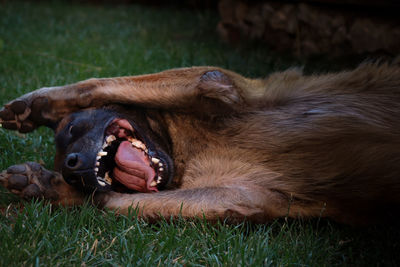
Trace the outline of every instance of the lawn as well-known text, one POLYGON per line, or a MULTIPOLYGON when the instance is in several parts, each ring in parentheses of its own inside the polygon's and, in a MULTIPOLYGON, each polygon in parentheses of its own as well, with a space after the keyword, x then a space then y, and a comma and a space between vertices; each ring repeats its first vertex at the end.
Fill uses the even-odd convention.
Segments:
MULTIPOLYGON (((170 265, 205 266, 396 266, 400 261, 400 233, 396 226, 379 226, 356 228, 340 225, 328 220, 298 221, 281 219, 266 225, 256 225, 245 223, 238 225, 210 224, 199 219, 190 221, 180 220, 172 224, 165 221, 154 224, 149 224, 132 216, 118 216, 112 212, 97 210, 89 205, 77 208, 57 208, 42 202, 21 202, 4 190, 0 190, 0 266, 110 265, 123 266, 166 266, 170 265)), ((323 59, 299 60, 269 51, 264 45, 249 43, 238 46, 231 46, 220 42, 214 29, 219 15, 213 11, 196 11, 174 7, 162 8, 132 5, 126 6, 68 4, 59 1, 34 3, 14 1, 1 1, 0 6, 0 105, 22 94, 41 87, 66 84, 92 77, 106 77, 149 73, 171 68, 198 65, 214 65, 231 69, 247 76, 256 77, 294 65, 304 65, 306 72, 322 72, 354 66, 354 62, 323 59)), ((0 169, 5 169, 10 165, 27 161, 38 161, 51 169, 54 154, 53 135, 49 129, 40 129, 33 133, 24 135, 0 129, 0 169)))

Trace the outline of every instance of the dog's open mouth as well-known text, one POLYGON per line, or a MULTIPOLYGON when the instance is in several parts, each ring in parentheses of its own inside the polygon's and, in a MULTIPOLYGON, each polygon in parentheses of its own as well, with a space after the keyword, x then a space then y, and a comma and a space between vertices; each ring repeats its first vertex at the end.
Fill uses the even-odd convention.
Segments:
POLYGON ((163 178, 167 176, 165 172, 165 164, 151 149, 147 147, 144 140, 140 138, 135 130, 127 120, 123 119, 114 119, 106 129, 105 133, 104 142, 101 150, 97 154, 94 170, 97 181, 100 186, 112 185, 115 181, 130 189, 145 192, 158 191, 158 188, 166 182, 163 178))

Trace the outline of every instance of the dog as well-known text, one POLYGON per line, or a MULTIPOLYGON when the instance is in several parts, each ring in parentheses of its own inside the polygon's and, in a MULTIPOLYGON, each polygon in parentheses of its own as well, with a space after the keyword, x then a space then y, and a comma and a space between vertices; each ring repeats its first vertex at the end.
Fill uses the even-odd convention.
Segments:
POLYGON ((139 216, 151 220, 166 218, 204 218, 210 221, 225 220, 236 222, 247 220, 258 223, 264 223, 280 217, 305 218, 326 217, 345 224, 362 224, 396 219, 400 204, 400 66, 385 64, 362 64, 354 70, 322 75, 304 75, 297 69, 274 73, 263 79, 250 79, 228 70, 212 67, 197 67, 169 70, 154 74, 114 78, 91 79, 67 86, 44 88, 29 93, 6 104, 0 112, 2 127, 24 133, 43 125, 54 129, 56 146, 55 171, 50 171, 33 162, 12 166, 0 174, 1 185, 24 198, 44 198, 56 205, 80 205, 90 196, 93 202, 100 207, 127 213, 133 207, 139 216))

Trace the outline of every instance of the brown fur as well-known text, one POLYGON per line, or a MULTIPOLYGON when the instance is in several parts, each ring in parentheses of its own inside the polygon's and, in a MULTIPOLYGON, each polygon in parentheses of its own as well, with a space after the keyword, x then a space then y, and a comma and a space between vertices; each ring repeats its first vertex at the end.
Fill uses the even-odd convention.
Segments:
MULTIPOLYGON (((124 194, 113 192, 95 195, 95 200, 105 207, 127 212, 130 207, 137 207, 141 215, 147 218, 157 218, 163 216, 205 217, 210 220, 229 218, 234 221, 248 219, 258 222, 265 222, 278 217, 329 217, 345 223, 364 223, 376 220, 396 217, 400 200, 400 68, 396 66, 365 64, 352 71, 322 75, 304 76, 296 69, 275 73, 264 79, 248 79, 224 69, 204 67, 170 70, 156 74, 108 79, 92 79, 68 86, 40 89, 11 102, 0 113, 4 126, 27 132, 42 124, 50 125, 64 116, 82 108, 99 107, 109 104, 126 104, 144 107, 145 114, 154 131, 161 131, 170 139, 175 170, 173 186, 167 190, 157 193, 124 194)), ((4 171, 2 180, 5 187, 12 174, 4 171)), ((72 190, 64 181, 64 188, 60 187, 56 191, 72 190)))

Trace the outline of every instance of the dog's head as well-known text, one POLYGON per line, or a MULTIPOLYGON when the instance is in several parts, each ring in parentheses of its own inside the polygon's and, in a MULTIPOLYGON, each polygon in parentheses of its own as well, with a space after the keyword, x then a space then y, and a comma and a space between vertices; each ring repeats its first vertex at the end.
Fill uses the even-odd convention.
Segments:
POLYGON ((66 182, 87 192, 94 191, 107 191, 111 190, 120 191, 138 190, 143 192, 156 191, 164 187, 171 181, 173 174, 173 162, 166 152, 169 148, 166 139, 150 127, 148 120, 140 110, 129 110, 119 107, 117 108, 107 108, 81 111, 70 115, 59 122, 55 131, 56 154, 55 161, 55 169, 61 171, 66 182))

